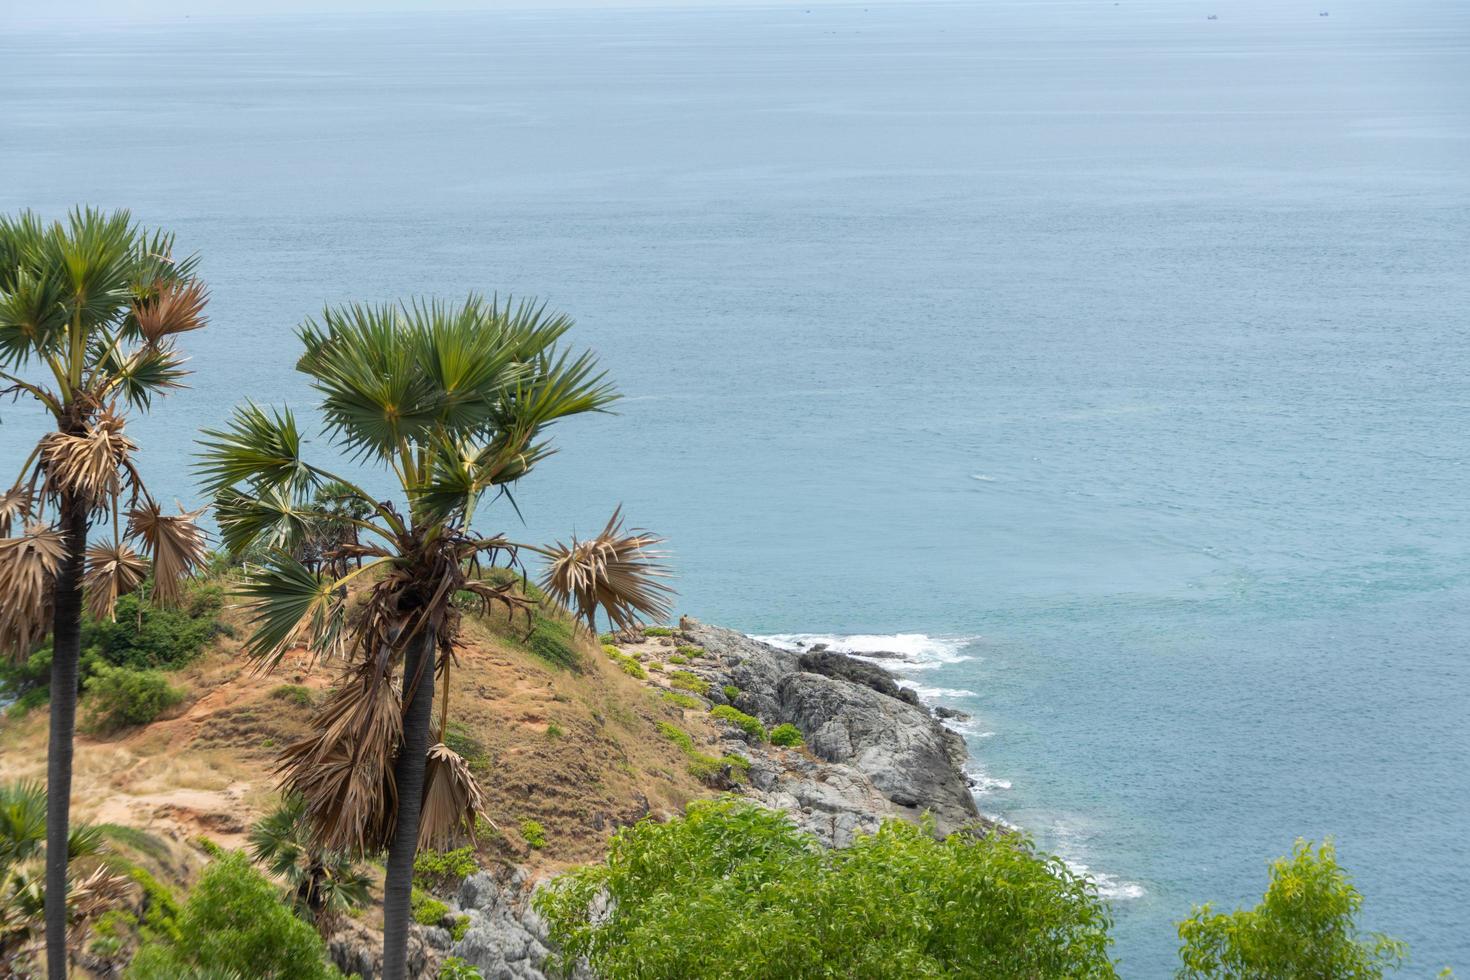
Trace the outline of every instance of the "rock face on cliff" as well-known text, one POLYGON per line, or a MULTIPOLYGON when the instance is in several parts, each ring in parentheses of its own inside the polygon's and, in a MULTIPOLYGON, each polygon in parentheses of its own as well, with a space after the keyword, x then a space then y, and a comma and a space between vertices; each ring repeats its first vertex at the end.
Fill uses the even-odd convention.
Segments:
POLYGON ((892 813, 915 819, 926 810, 933 815, 941 832, 949 832, 979 817, 962 768, 967 753, 961 736, 947 729, 882 668, 831 652, 797 654, 772 647, 733 631, 685 620, 683 635, 712 655, 691 668, 719 689, 729 684, 741 689, 734 705, 769 724, 792 723, 804 733, 807 746, 820 760, 855 771, 847 774, 831 769, 774 778, 765 792, 806 800, 817 810, 841 799, 855 803, 854 811, 877 798, 886 803, 857 824, 873 824, 892 813))

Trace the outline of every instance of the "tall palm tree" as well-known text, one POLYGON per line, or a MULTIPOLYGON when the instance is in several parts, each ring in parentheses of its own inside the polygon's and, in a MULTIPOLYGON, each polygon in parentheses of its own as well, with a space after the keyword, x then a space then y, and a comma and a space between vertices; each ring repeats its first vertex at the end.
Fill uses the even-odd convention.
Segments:
POLYGON ((0 394, 31 398, 49 413, 55 429, 43 434, 0 503, 0 650, 22 657, 52 633, 45 910, 49 977, 62 979, 66 973, 68 823, 83 603, 98 618, 111 618, 118 596, 139 587, 152 570, 154 600, 178 598, 181 579, 202 556, 203 539, 190 514, 165 515, 142 482, 130 458, 137 447, 125 434, 125 410, 147 410, 153 396, 179 387, 186 373, 174 337, 204 325, 205 288, 195 275, 195 260, 172 258, 172 235, 142 232, 125 211, 108 214, 88 209, 72 211, 66 222, 45 223, 30 212, 0 220, 0 394), (88 549, 88 530, 95 524, 111 524, 110 541, 88 549))
MULTIPOLYGON (((318 392, 325 432, 354 464, 374 464, 391 475, 396 499, 382 500, 361 485, 302 457, 302 434, 291 411, 242 405, 223 430, 204 432, 201 474, 214 499, 222 540, 236 554, 267 546, 268 558, 248 568, 240 589, 253 611, 247 652, 268 669, 298 643, 341 663, 342 681, 316 714, 311 733, 281 754, 282 789, 303 799, 317 847, 354 855, 388 852, 384 900, 384 977, 404 978, 412 868, 416 850, 472 836, 484 799, 464 760, 431 736, 435 686, 440 684, 439 732, 447 726, 449 679, 459 622, 455 597, 468 595, 514 612, 527 606, 509 584, 492 584, 477 573, 484 564, 516 564, 526 548, 567 566, 577 564, 567 548, 520 545, 473 529, 477 506, 492 490, 502 495, 552 450, 542 435, 558 418, 605 409, 615 396, 589 352, 574 356, 557 348, 571 321, 533 304, 504 305, 472 296, 460 305, 425 302, 333 308, 298 331, 305 350, 297 365, 318 392), (349 522, 360 534, 328 549, 310 569, 297 558, 303 538, 327 516, 316 490, 331 483, 335 520, 349 522), (357 501, 364 516, 355 516, 346 502, 357 501), (367 560, 349 570, 346 558, 367 560)), ((600 607, 620 622, 667 611, 667 591, 650 535, 624 534, 618 562, 586 561, 572 577, 606 600, 600 607)))

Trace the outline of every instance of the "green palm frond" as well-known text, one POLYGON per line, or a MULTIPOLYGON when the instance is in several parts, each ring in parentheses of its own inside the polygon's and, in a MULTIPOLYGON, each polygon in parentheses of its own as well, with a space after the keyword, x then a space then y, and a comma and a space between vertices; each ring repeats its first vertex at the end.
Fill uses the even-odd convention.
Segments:
POLYGON ((239 590, 249 605, 252 634, 246 644, 246 653, 268 669, 274 667, 291 647, 301 641, 322 656, 339 653, 345 621, 345 595, 332 577, 312 571, 284 551, 273 551, 263 565, 250 568, 239 590))
POLYGON ((41 245, 47 266, 61 270, 69 322, 80 322, 86 330, 120 319, 131 297, 129 285, 134 268, 132 258, 136 230, 126 210, 107 213, 90 208, 71 211, 65 225, 57 223, 41 245))
MULTIPOLYGON (((23 266, 13 267, 7 288, 0 289, 0 365, 7 367, 24 365, 33 357, 57 351, 68 327, 63 299, 63 285, 59 278, 23 266)), ((0 229, 0 241, 5 233, 0 229)))
POLYGON ((466 437, 480 432, 492 421, 495 403, 512 391, 514 384, 528 374, 527 367, 519 363, 514 345, 508 344, 505 326, 489 313, 480 299, 472 295, 463 306, 451 308, 439 301, 415 301, 404 311, 412 333, 415 359, 427 374, 435 407, 435 423, 446 432, 466 437))
POLYGON ((222 542, 230 554, 237 556, 254 546, 293 552, 307 537, 314 521, 323 515, 303 506, 289 487, 268 487, 249 494, 231 486, 220 492, 215 501, 215 515, 222 542))
POLYGON ((317 479, 301 458, 301 436, 293 414, 289 409, 267 411, 252 402, 235 409, 226 428, 221 430, 203 430, 199 443, 205 450, 196 469, 207 491, 218 494, 231 487, 242 484, 258 491, 282 487, 298 490, 314 485, 317 479))

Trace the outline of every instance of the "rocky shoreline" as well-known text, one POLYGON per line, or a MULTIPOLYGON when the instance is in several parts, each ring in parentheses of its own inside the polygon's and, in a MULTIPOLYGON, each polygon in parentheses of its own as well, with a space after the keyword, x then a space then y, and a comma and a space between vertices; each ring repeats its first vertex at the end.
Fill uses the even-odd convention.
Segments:
MULTIPOLYGON (((930 710, 889 672, 869 662, 816 647, 797 652, 780 649, 737 632, 685 618, 674 636, 619 638, 619 647, 635 657, 640 647, 690 644, 705 651, 686 668, 710 686, 705 698, 713 704, 729 704, 770 726, 792 723, 804 734, 806 751, 781 749, 752 738, 735 726, 721 724, 720 751, 742 755, 751 761, 748 777, 731 776, 729 790, 787 812, 796 824, 829 846, 844 847, 859 833, 871 832, 891 816, 915 821, 929 813, 941 834, 981 822, 964 768, 968 753, 963 738, 942 723, 946 715, 930 710), (739 689, 732 701, 726 689, 739 689)), ((478 969, 486 980, 540 980, 549 951, 545 925, 528 905, 536 884, 522 867, 508 865, 468 877, 449 901, 451 915, 468 915, 469 927, 457 942, 445 928, 415 926, 410 945, 410 970, 431 977, 444 957, 455 956, 478 969)), ((334 959, 342 970, 373 980, 380 974, 376 937, 358 923, 349 923, 328 941, 334 959)))

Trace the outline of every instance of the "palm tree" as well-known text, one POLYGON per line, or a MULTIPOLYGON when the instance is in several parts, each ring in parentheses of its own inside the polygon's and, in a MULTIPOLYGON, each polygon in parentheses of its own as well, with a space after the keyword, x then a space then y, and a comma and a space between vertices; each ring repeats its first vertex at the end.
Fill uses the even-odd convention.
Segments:
MULTIPOLYGON (((240 590, 253 611, 247 653, 268 669, 299 643, 341 664, 342 680, 314 717, 312 734, 285 749, 280 759, 283 791, 302 797, 316 847, 353 856, 388 852, 384 902, 384 978, 404 978, 412 867, 416 850, 472 836, 484 799, 464 760, 431 736, 435 686, 440 684, 439 732, 446 731, 450 672, 459 623, 456 595, 515 611, 529 608, 510 583, 494 584, 478 575, 483 565, 516 564, 527 549, 571 566, 568 548, 538 548, 479 533, 472 528, 477 506, 491 490, 502 496, 552 450, 541 434, 559 418, 605 409, 615 395, 588 352, 574 357, 556 347, 572 322, 531 304, 505 305, 472 297, 460 306, 431 302, 336 308, 298 331, 306 351, 297 363, 318 392, 325 431, 337 448, 357 464, 376 464, 392 476, 396 500, 382 500, 359 484, 302 457, 302 434, 291 411, 242 405, 223 430, 204 432, 201 474, 214 497, 221 538, 235 555, 267 545, 268 558, 248 567, 240 590), (332 483, 333 520, 348 522, 360 535, 328 549, 312 569, 296 558, 304 536, 328 517, 314 491, 332 483), (353 516, 347 500, 361 504, 362 517, 353 516), (346 559, 367 559, 349 571, 346 559)), ((667 592, 650 535, 627 534, 612 581, 606 561, 582 567, 578 574, 618 622, 667 611, 667 592)))
POLYGON ((88 209, 72 211, 67 221, 47 224, 29 212, 0 220, 0 394, 34 399, 51 415, 55 428, 41 436, 10 488, 0 496, 0 649, 24 657, 51 632, 52 642, 45 911, 49 977, 66 977, 68 823, 83 602, 97 618, 111 618, 118 596, 139 587, 152 571, 154 600, 169 601, 179 596, 181 580, 202 557, 203 539, 190 514, 166 515, 148 492, 130 458, 137 447, 125 434, 125 410, 147 410, 153 396, 181 386, 185 371, 174 337, 204 325, 205 288, 195 275, 195 259, 172 259, 172 236, 139 230, 126 211, 107 214, 88 209), (89 526, 111 524, 110 541, 88 549, 89 526))
POLYGON ((315 925, 325 936, 339 916, 350 909, 367 904, 370 896, 370 879, 357 868, 349 855, 323 850, 311 839, 310 828, 305 819, 305 800, 291 796, 274 811, 253 825, 249 837, 250 854, 253 860, 284 881, 291 890, 292 903, 299 916, 315 925))

